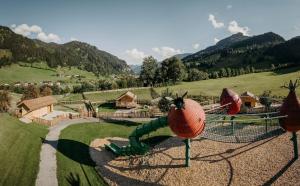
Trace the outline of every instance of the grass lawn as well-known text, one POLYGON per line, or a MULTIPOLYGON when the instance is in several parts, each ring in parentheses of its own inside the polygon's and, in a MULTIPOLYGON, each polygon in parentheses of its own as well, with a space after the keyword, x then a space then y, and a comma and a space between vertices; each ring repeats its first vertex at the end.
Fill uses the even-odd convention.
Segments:
POLYGON ((98 112, 113 112, 117 111, 117 108, 115 107, 115 103, 102 103, 104 104, 100 104, 98 107, 98 112))
POLYGON ((48 132, 47 127, 36 124, 24 124, 17 119, 7 114, 0 114, 0 185, 21 185, 28 186, 35 185, 35 182, 37 175, 39 167, 39 160, 41 145, 41 139, 39 138, 44 138, 48 132))
MULTIPOLYGON (((240 94, 246 91, 250 91, 256 95, 262 94, 264 90, 271 90, 273 95, 281 96, 285 96, 288 94, 288 90, 280 87, 285 83, 289 81, 290 79, 294 80, 300 77, 300 71, 293 71, 295 72, 283 73, 266 72, 258 73, 248 74, 235 77, 216 79, 205 80, 201 81, 189 82, 183 82, 177 85, 169 86, 170 90, 174 92, 183 93, 187 90, 189 94, 194 95, 221 96, 220 95, 223 88, 230 88, 240 94)), ((121 90, 120 91, 108 92, 103 92, 90 94, 86 94, 86 97, 92 101, 103 101, 115 99, 120 95, 126 91, 121 90)), ((151 97, 149 89, 136 89, 136 90, 131 91, 138 95, 138 99, 151 99, 151 97)), ((70 100, 78 100, 82 99, 80 94, 72 94, 68 97, 63 99, 70 100)), ((159 92, 166 89, 165 87, 154 88, 159 92)), ((300 97, 300 90, 296 92, 300 97)))
MULTIPOLYGON (((90 159, 89 152, 89 146, 90 142, 97 138, 111 137, 115 137, 115 136, 127 138, 128 136, 137 125, 123 123, 119 124, 115 123, 89 123, 87 124, 80 124, 71 126, 63 130, 60 136, 58 147, 57 157, 58 171, 58 183, 63 186, 68 185, 71 183, 80 182, 80 185, 104 185, 105 183, 100 176, 99 176, 94 168, 95 166, 94 162, 90 159)), ((171 130, 167 127, 150 134, 151 136, 164 135, 169 135, 171 130)))
POLYGON ((57 76, 58 71, 56 70, 58 69, 51 69, 48 67, 49 69, 32 68, 32 67, 21 66, 17 64, 11 64, 13 65, 1 67, 0 70, 0 83, 12 83, 20 81, 21 82, 35 82, 37 83, 41 81, 53 81, 64 80, 71 81, 71 83, 75 83, 75 79, 71 80, 69 78, 64 76, 70 75, 79 75, 84 76, 86 77, 82 80, 94 79, 98 79, 97 78, 93 73, 77 69, 72 67, 71 69, 65 68, 63 68, 60 70, 64 77, 61 77, 57 76))

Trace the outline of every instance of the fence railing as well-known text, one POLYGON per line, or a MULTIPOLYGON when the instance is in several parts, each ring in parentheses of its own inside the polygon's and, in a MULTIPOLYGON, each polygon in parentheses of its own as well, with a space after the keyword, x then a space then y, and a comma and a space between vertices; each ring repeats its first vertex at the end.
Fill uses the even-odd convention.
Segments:
POLYGON ((48 120, 41 118, 34 117, 32 120, 37 123, 49 126, 53 126, 57 124, 58 122, 69 119, 73 119, 80 118, 80 115, 78 114, 69 114, 71 113, 67 114, 60 115, 56 117, 51 120, 48 120))

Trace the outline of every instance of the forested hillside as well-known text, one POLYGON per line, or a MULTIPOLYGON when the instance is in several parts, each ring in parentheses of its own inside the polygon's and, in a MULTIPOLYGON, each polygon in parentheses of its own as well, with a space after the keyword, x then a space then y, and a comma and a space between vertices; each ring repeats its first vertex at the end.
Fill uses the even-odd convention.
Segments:
POLYGON ((188 68, 196 68, 200 70, 209 72, 218 71, 223 68, 239 69, 242 68, 254 68, 258 70, 267 70, 271 69, 298 65, 300 61, 300 57, 299 53, 300 49, 300 38, 298 37, 286 41, 280 36, 272 32, 250 37, 237 34, 231 36, 220 41, 215 45, 203 50, 183 58, 183 61, 188 68))
POLYGON ((42 61, 46 61, 50 67, 65 66, 74 66, 86 71, 92 72, 97 75, 117 74, 130 71, 129 67, 124 60, 122 60, 111 54, 100 50, 93 46, 86 43, 75 41, 63 44, 50 43, 46 43, 39 40, 34 39, 30 39, 21 35, 16 34, 11 30, 7 27, 0 26, 0 67, 6 65, 18 62, 19 61, 31 63, 36 62, 42 61))

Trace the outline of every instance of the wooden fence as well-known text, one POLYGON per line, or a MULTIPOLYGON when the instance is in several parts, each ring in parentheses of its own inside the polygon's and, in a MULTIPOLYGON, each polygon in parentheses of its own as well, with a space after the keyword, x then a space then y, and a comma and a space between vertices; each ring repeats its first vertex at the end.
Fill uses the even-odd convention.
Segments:
POLYGON ((112 118, 149 118, 163 116, 163 114, 160 114, 158 115, 154 113, 150 112, 135 112, 125 113, 119 112, 121 113, 105 112, 99 112, 95 114, 95 113, 83 111, 81 112, 80 113, 80 117, 94 117, 107 119, 112 118))
POLYGON ((37 123, 49 126, 53 126, 57 124, 59 122, 64 120, 73 119, 79 118, 81 116, 78 114, 63 114, 65 115, 61 115, 56 117, 51 120, 47 120, 40 118, 33 118, 33 121, 37 123))

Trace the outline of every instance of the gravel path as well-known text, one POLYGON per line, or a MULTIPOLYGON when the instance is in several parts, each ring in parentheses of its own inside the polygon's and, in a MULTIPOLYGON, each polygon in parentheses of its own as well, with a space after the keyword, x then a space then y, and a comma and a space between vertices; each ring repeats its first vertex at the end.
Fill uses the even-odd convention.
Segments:
MULTIPOLYGON (((126 157, 114 157, 111 153, 104 149, 104 145, 112 142, 122 146, 128 143, 127 139, 114 138, 96 139, 90 145, 90 154, 92 158, 97 164, 96 169, 110 185, 195 185, 238 185, 236 186, 245 185, 300 185, 300 160, 293 160, 293 148, 291 140, 291 133, 286 133, 279 136, 251 143, 225 143, 213 141, 202 138, 192 140, 191 145, 191 166, 187 168, 183 166, 185 157, 185 147, 183 141, 176 137, 172 137, 163 142, 155 147, 150 155, 146 156, 126 157)), ((298 136, 298 145, 300 140, 298 136)), ((300 136, 300 131, 297 135, 300 136)))
POLYGON ((67 120, 59 122, 58 124, 49 128, 49 132, 43 142, 40 154, 40 157, 39 170, 36 182, 36 186, 57 186, 58 184, 57 178, 56 175, 57 166, 56 161, 56 153, 59 136, 61 131, 65 128, 71 125, 89 122, 98 122, 99 120, 100 119, 93 118, 89 118, 87 119, 79 119, 67 120))

